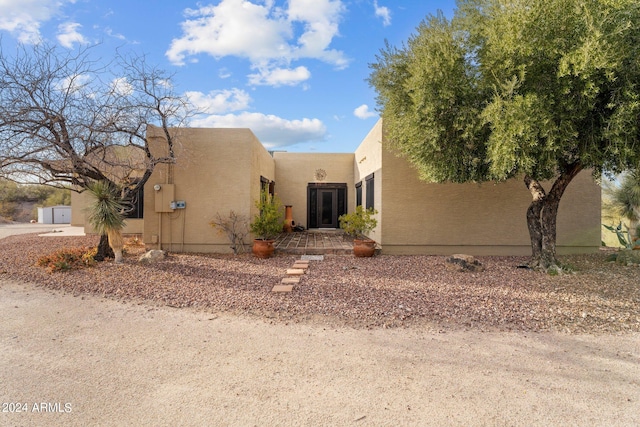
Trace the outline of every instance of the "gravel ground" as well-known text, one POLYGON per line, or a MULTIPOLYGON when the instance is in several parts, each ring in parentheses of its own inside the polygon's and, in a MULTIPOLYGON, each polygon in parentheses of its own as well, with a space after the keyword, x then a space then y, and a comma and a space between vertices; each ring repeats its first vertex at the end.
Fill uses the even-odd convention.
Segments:
POLYGON ((138 265, 137 258, 145 250, 141 247, 129 247, 123 264, 101 263, 94 267, 60 273, 50 273, 35 264, 38 257, 64 247, 94 246, 98 243, 96 237, 39 237, 35 235, 18 235, 0 240, 0 278, 32 282, 48 288, 64 290, 76 295, 86 293, 127 300, 140 300, 173 307, 193 307, 207 311, 247 314, 276 321, 325 323, 359 328, 421 326, 452 330, 515 331, 550 331, 598 334, 640 331, 640 269, 605 262, 606 253, 562 257, 562 261, 573 266, 576 273, 553 276, 516 267, 528 260, 523 257, 479 257, 486 270, 478 273, 455 272, 447 269, 443 256, 379 256, 369 259, 359 259, 349 256, 325 256, 324 261, 312 261, 308 272, 290 294, 275 294, 270 291, 298 257, 291 255, 280 255, 264 261, 247 255, 170 254, 166 261, 153 265, 138 265))

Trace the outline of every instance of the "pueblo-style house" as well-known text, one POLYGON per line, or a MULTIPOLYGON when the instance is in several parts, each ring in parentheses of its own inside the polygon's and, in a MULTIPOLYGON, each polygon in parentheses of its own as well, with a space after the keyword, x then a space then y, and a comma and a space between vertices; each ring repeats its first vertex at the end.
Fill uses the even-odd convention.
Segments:
MULTIPOLYGON (((290 205, 294 223, 310 230, 335 229, 339 227, 338 217, 359 205, 376 208, 378 224, 369 236, 377 242, 383 254, 449 254, 462 252, 475 255, 530 255, 530 243, 525 217, 531 196, 520 179, 497 183, 436 184, 419 181, 417 172, 404 159, 385 149, 383 123, 380 119, 353 153, 310 153, 268 152, 250 129, 196 128, 180 129, 176 150, 177 162, 171 165, 158 165, 145 187, 139 207, 127 222, 126 233, 142 234, 145 246, 179 252, 230 252, 230 244, 225 235, 208 225, 218 212, 225 217, 231 210, 250 219, 258 213, 255 204, 262 188, 277 194, 283 205, 290 205)), ((581 172, 570 185, 563 196, 559 210, 557 244, 558 253, 579 253, 596 251, 600 245, 600 189, 588 172, 581 172)), ((72 225, 85 225, 82 203, 83 195, 74 195, 72 225)), ((156 127, 148 127, 148 133, 153 149, 162 150, 162 134, 156 127)))

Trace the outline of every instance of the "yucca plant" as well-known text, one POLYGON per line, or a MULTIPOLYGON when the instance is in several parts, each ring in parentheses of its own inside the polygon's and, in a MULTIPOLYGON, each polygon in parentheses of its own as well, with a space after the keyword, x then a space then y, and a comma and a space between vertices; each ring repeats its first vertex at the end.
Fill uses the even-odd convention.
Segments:
POLYGON ((605 210, 609 216, 615 216, 627 220, 629 224, 628 228, 631 232, 628 232, 630 241, 640 238, 638 233, 640 226, 640 170, 632 170, 623 176, 619 185, 613 186, 605 187, 605 194, 608 200, 605 204, 605 210), (632 232, 636 236, 631 236, 632 232))
POLYGON ((101 236, 101 240, 105 236, 107 237, 109 246, 113 249, 115 263, 122 263, 122 250, 124 244, 122 234, 122 230, 125 224, 125 219, 123 213, 124 207, 121 201, 119 189, 112 184, 106 181, 96 181, 89 186, 88 193, 92 200, 88 207, 88 221, 101 236))

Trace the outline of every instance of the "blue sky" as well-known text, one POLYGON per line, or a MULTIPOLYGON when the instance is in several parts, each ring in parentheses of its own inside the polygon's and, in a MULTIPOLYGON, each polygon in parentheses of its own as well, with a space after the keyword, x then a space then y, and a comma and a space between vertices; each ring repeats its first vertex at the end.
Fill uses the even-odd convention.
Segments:
POLYGON ((118 46, 146 55, 149 61, 174 74, 177 93, 186 94, 204 113, 192 120, 192 127, 249 127, 268 148, 296 152, 353 152, 376 122, 375 91, 368 86, 369 67, 387 40, 396 47, 406 41, 425 17, 440 10, 450 17, 455 6, 455 0, 270 0, 158 1, 84 0, 0 0, 0 31, 3 46, 20 41, 31 44, 44 39, 69 49, 98 44, 96 51, 110 56, 118 46))

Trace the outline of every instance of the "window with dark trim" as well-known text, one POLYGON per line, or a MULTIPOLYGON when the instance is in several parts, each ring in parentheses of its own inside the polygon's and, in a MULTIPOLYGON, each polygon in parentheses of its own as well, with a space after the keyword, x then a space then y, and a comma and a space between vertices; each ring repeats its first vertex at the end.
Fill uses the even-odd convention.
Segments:
POLYGON ((274 195, 275 191, 275 182, 268 179, 262 176, 261 175, 260 180, 261 184, 260 185, 261 192, 266 191, 272 196, 274 195))
POLYGON ((374 208, 374 174, 369 174, 365 179, 366 203, 366 207, 365 205, 365 209, 374 208))
POLYGON ((137 192, 130 195, 129 200, 125 202, 124 217, 128 219, 143 219, 144 193, 144 188, 140 187, 137 192))
POLYGON ((362 204, 362 182, 359 182, 355 184, 356 192, 356 206, 361 206, 362 204))

